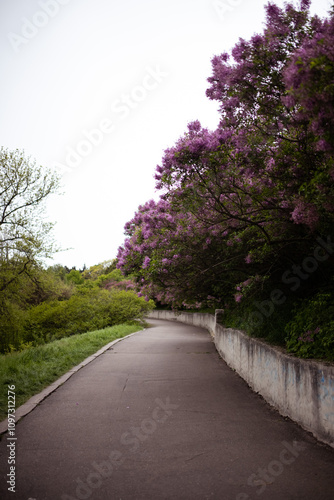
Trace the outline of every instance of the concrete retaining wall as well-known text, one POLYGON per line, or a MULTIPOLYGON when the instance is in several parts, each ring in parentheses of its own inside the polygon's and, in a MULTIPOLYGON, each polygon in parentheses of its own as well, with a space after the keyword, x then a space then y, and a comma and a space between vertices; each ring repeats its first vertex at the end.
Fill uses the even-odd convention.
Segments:
POLYGON ((287 416, 299 424, 306 430, 311 432, 319 440, 334 447, 334 366, 329 364, 296 358, 286 354, 283 350, 269 345, 264 342, 249 337, 241 331, 225 328, 218 324, 214 315, 197 313, 175 313, 171 311, 153 311, 148 317, 159 319, 174 320, 208 329, 212 335, 218 352, 228 365, 242 377, 254 391, 260 394, 266 401, 277 409, 283 416, 287 416))

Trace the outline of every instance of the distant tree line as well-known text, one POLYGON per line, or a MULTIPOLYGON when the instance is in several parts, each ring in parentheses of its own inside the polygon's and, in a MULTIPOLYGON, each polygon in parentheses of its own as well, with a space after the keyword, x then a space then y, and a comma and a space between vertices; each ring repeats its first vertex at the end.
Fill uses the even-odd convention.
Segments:
POLYGON ((52 238, 53 224, 45 221, 45 202, 48 196, 58 191, 59 180, 52 172, 42 167, 19 151, 10 151, 1 147, 0 155, 0 353, 7 353, 75 334, 82 333, 130 321, 142 319, 146 312, 154 306, 153 302, 146 301, 134 291, 134 284, 131 277, 125 279, 120 271, 116 269, 116 261, 112 260, 79 270, 60 265, 45 267, 45 259, 51 256, 58 250, 52 238))

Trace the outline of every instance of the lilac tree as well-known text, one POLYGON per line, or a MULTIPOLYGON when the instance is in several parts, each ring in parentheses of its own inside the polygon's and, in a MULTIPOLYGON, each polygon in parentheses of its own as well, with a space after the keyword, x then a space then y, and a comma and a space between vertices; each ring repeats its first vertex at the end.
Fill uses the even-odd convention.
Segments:
POLYGON ((162 193, 159 202, 151 201, 140 207, 136 215, 126 226, 127 240, 119 251, 118 266, 126 273, 135 273, 144 294, 175 306, 196 306, 216 305, 234 300, 240 301, 245 292, 259 292, 265 282, 275 284, 288 265, 310 251, 317 235, 329 231, 332 226, 334 202, 332 189, 333 161, 331 154, 333 128, 332 109, 329 104, 333 99, 333 18, 323 21, 309 15, 309 0, 303 0, 298 10, 288 3, 283 10, 271 3, 266 6, 267 22, 263 34, 253 36, 249 42, 240 39, 230 54, 225 53, 212 59, 213 74, 209 79, 208 97, 219 101, 221 120, 218 129, 213 132, 201 127, 198 121, 189 124, 187 132, 174 146, 166 150, 161 163, 156 170, 157 187, 162 193), (324 103, 328 105, 325 112, 322 108, 324 103))
POLYGON ((284 72, 284 82, 289 92, 285 101, 289 109, 297 108, 297 115, 299 119, 309 123, 317 141, 318 149, 333 152, 334 146, 334 42, 334 9, 331 18, 323 21, 315 17, 312 21, 313 37, 307 38, 298 50, 296 50, 284 72))

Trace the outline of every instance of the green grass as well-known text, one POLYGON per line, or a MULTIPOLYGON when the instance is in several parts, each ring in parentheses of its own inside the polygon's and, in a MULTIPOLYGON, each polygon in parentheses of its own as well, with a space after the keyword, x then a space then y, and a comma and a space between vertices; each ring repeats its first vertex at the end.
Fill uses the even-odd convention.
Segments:
POLYGON ((26 349, 22 351, 0 356, 0 421, 4 420, 7 416, 8 385, 15 385, 16 409, 34 395, 38 393, 76 365, 108 343, 114 340, 143 329, 142 325, 138 323, 117 325, 100 330, 76 335, 58 340, 39 346, 26 349))

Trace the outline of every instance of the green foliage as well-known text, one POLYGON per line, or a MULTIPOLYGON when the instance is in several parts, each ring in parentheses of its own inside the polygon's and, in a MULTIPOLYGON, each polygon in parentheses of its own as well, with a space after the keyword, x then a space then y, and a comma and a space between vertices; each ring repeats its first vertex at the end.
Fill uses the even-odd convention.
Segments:
POLYGON ((82 274, 85 280, 94 280, 98 279, 100 275, 105 275, 115 270, 116 266, 116 262, 114 259, 112 260, 105 261, 96 265, 91 266, 89 269, 85 269, 82 274))
POLYGON ((229 328, 233 328, 244 331, 250 336, 263 339, 275 345, 285 346, 285 336, 284 329, 286 324, 291 318, 291 312, 292 304, 288 302, 278 307, 270 309, 266 306, 267 316, 260 313, 256 305, 264 301, 260 300, 254 300, 254 298, 244 300, 239 304, 225 308, 222 322, 225 327, 229 328))
POLYGON ((0 301, 0 352, 6 352, 17 349, 22 341, 23 329, 23 324, 25 316, 24 311, 16 304, 3 298, 0 301))
POLYGON ((37 165, 35 161, 25 157, 23 152, 18 150, 10 151, 4 148, 0 148, 0 302, 0 352, 17 349, 24 345, 23 337, 23 327, 26 309, 34 304, 38 304, 43 301, 57 298, 62 295, 66 298, 70 296, 71 291, 69 287, 63 287, 58 279, 41 269, 40 259, 50 256, 55 250, 54 244, 50 238, 53 225, 45 220, 44 213, 44 203, 47 197, 57 191, 59 184, 59 178, 49 170, 37 165))
POLYGON ((78 285, 82 284, 84 283, 84 279, 82 275, 79 270, 72 269, 65 277, 65 281, 68 283, 72 283, 78 285))
POLYGON ((286 336, 286 344, 288 351, 302 358, 307 358, 326 359, 330 361, 334 361, 334 297, 330 294, 319 293, 315 297, 308 301, 301 302, 298 308, 296 308, 293 320, 288 323, 285 328, 286 336))
POLYGON ((23 307, 33 305, 37 305, 45 301, 60 300, 65 300, 71 297, 75 290, 73 283, 66 283, 58 276, 50 270, 46 270, 36 265, 27 277, 23 277, 20 281, 20 288, 17 295, 17 300, 21 305, 23 307))
POLYGON ((0 296, 0 352, 5 353, 23 350, 31 344, 40 344, 71 335, 130 321, 136 318, 142 318, 145 313, 154 306, 153 302, 148 303, 133 292, 119 293, 125 289, 132 288, 133 284, 129 279, 125 279, 120 270, 116 269, 114 261, 107 261, 87 270, 79 271, 74 268, 70 269, 65 266, 57 265, 45 269, 36 263, 31 265, 24 273, 15 273, 14 264, 0 261, 0 284, 1 282, 1 267, 6 269, 6 276, 13 275, 14 280, 0 296))
POLYGON ((23 151, 10 151, 4 148, 0 148, 0 271, 0 291, 3 292, 12 287, 17 285, 17 280, 21 275, 28 274, 32 266, 36 264, 38 258, 50 255, 54 250, 54 246, 50 239, 50 232, 53 225, 45 221, 43 211, 45 199, 57 190, 59 185, 59 178, 49 170, 36 165, 35 161, 25 157, 23 151))
POLYGON ((19 350, 23 348, 25 344, 24 333, 24 327, 29 309, 42 303, 63 301, 69 299, 74 292, 74 286, 70 284, 65 283, 50 270, 44 270, 36 265, 31 267, 28 274, 23 274, 18 277, 13 285, 0 294, 0 352, 7 352, 13 350, 19 350))
POLYGON ((27 314, 27 318, 24 327, 24 341, 43 342, 106 327, 138 319, 142 319, 147 312, 154 307, 153 301, 147 302, 132 291, 111 291, 94 288, 77 291, 68 301, 55 301, 44 303, 30 309, 27 314))
POLYGON ((56 264, 51 266, 47 268, 47 270, 59 278, 63 281, 65 281, 66 277, 67 273, 68 275, 69 270, 67 267, 63 266, 60 264, 56 264))
POLYGON ((111 307, 109 311, 109 319, 112 324, 119 324, 134 319, 142 319, 151 310, 156 306, 152 300, 146 301, 143 297, 139 297, 134 291, 127 291, 121 290, 119 291, 114 291, 110 292, 112 297, 111 302, 111 307))
POLYGON ((95 281, 98 286, 103 287, 106 283, 111 282, 119 283, 120 282, 124 280, 124 276, 120 270, 119 269, 115 269, 110 272, 106 274, 100 274, 95 281))
POLYGON ((270 298, 269 288, 265 288, 264 292, 251 297, 245 298, 238 304, 225 306, 222 323, 225 327, 239 329, 256 338, 260 338, 271 344, 282 346, 290 353, 302 358, 311 358, 328 361, 334 361, 334 296, 328 293, 319 293, 311 298, 302 298, 292 295, 282 295, 285 300, 280 305, 274 305, 270 298))

